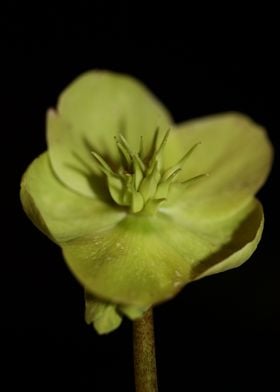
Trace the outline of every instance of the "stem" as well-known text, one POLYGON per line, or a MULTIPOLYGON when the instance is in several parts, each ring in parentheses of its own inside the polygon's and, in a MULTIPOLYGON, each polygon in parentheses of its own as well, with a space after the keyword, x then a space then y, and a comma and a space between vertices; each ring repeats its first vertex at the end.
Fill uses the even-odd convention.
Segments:
POLYGON ((135 384, 136 392, 158 392, 157 382, 156 359, 155 352, 154 329, 152 308, 146 312, 142 318, 138 319, 133 322, 133 338, 134 360, 135 384))

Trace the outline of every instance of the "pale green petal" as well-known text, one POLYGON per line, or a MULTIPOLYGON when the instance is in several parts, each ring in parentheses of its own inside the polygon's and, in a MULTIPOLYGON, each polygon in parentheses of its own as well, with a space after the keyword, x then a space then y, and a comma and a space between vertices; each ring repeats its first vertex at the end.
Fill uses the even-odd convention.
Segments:
POLYGON ((96 331, 100 334, 106 334, 111 332, 118 328, 121 324, 123 315, 127 316, 129 319, 134 320, 143 316, 143 314, 147 311, 147 307, 143 308, 138 307, 131 305, 119 305, 109 302, 103 301, 97 298, 89 292, 85 290, 85 320, 87 324, 92 324, 96 331))
POLYGON ((85 291, 85 319, 87 324, 92 324, 96 331, 100 334, 105 334, 113 331, 119 327, 122 321, 122 315, 126 316, 131 320, 135 320, 143 316, 143 315, 147 310, 148 308, 139 307, 131 305, 119 305, 109 302, 102 301, 94 296, 89 291, 85 291))
POLYGON ((173 189, 167 204, 185 211, 184 217, 191 221, 220 219, 235 212, 244 206, 253 196, 265 181, 271 166, 272 156, 272 148, 264 129, 242 114, 236 113, 227 113, 219 115, 211 116, 187 122, 178 126, 177 130, 170 135, 170 142, 167 146, 166 166, 170 165, 178 151, 181 147, 181 156, 188 149, 200 141, 201 143, 188 159, 178 177, 182 181, 208 172, 209 177, 204 177, 192 184, 179 188, 177 192, 173 189))
POLYGON ((241 225, 237 229, 233 234, 232 239, 230 244, 226 244, 217 254, 210 255, 207 259, 197 264, 193 270, 192 275, 193 279, 199 279, 206 276, 226 271, 227 270, 238 267, 250 258, 259 243, 263 231, 264 221, 264 216, 261 204, 258 202, 256 206, 241 225))
POLYGON ((94 327, 99 334, 106 334, 111 332, 119 327, 122 321, 122 317, 118 313, 116 309, 116 305, 114 304, 103 302, 97 299, 92 295, 86 291, 85 296, 85 319, 88 324, 93 324, 94 327))
POLYGON ((99 298, 122 305, 131 305, 141 308, 173 295, 175 288, 178 292, 178 287, 174 286, 178 273, 186 278, 189 274, 188 265, 182 257, 168 244, 160 237, 160 230, 171 230, 163 216, 155 219, 131 215, 111 229, 101 231, 90 236, 71 241, 63 244, 63 253, 70 268, 79 281, 92 293, 99 298))
POLYGON ((124 217, 125 213, 97 200, 83 196, 66 188, 56 177, 52 171, 49 163, 48 154, 44 153, 32 162, 25 173, 22 180, 21 187, 21 200, 26 213, 36 226, 53 240, 59 242, 82 236, 95 230, 99 230, 105 227, 110 227, 124 217))
POLYGON ((99 194, 100 180, 103 176, 99 172, 94 158, 91 153, 93 148, 86 146, 78 132, 61 116, 53 110, 49 110, 47 113, 47 135, 49 147, 48 152, 51 158, 53 170, 62 182, 69 188, 86 196, 95 198, 99 194), (84 144, 84 155, 79 153, 81 144, 84 144))
POLYGON ((119 305, 118 308, 119 312, 123 314, 129 318, 129 319, 134 320, 142 317, 144 314, 148 309, 148 307, 139 307, 131 305, 119 305))
POLYGON ((94 71, 83 74, 67 87, 60 97, 58 104, 57 113, 50 111, 48 115, 48 126, 47 139, 52 165, 59 178, 71 188, 86 195, 94 195, 93 175, 99 172, 90 151, 95 151, 107 159, 113 164, 119 156, 114 137, 120 133, 126 136, 127 141, 134 151, 138 152, 140 141, 140 136, 143 136, 144 150, 150 145, 155 130, 158 126, 162 133, 166 131, 171 121, 169 114, 162 104, 137 80, 125 75, 102 71, 94 71))
POLYGON ((79 280, 88 290, 99 298, 122 305, 132 305, 140 308, 144 308, 172 297, 185 285, 209 268, 209 264, 213 259, 217 265, 227 259, 229 269, 243 262, 250 256, 259 240, 262 223, 261 219, 251 219, 261 207, 254 201, 235 216, 209 225, 203 229, 198 230, 186 221, 177 216, 170 216, 159 213, 152 217, 147 217, 131 215, 111 229, 101 231, 92 235, 62 244, 65 258, 70 268, 79 280))

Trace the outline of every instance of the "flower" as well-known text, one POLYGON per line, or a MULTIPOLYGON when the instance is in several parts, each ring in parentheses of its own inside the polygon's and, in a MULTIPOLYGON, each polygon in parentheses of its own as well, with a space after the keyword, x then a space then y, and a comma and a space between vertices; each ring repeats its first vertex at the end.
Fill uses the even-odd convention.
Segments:
POLYGON ((249 258, 256 248, 263 230, 263 209, 254 196, 265 180, 271 167, 272 149, 264 129, 242 114, 228 113, 214 115, 180 124, 174 124, 168 111, 142 84, 129 76, 103 71, 93 71, 84 74, 74 81, 60 96, 56 110, 50 109, 47 114, 47 140, 48 150, 33 161, 24 174, 21 185, 21 199, 25 212, 39 229, 62 248, 64 257, 70 269, 86 290, 86 321, 93 324, 99 333, 106 333, 118 327, 124 314, 133 319, 141 316, 146 309, 172 297, 188 283, 194 280, 239 266, 249 258))

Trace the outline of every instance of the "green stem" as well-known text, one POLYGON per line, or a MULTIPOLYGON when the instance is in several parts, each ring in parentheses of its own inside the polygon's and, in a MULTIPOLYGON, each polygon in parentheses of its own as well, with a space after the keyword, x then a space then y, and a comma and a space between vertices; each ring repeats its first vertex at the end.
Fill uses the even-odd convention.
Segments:
POLYGON ((133 326, 133 337, 134 359, 135 382, 136 392, 158 392, 157 382, 156 359, 155 351, 154 330, 152 308, 145 313, 143 317, 134 321, 133 326))

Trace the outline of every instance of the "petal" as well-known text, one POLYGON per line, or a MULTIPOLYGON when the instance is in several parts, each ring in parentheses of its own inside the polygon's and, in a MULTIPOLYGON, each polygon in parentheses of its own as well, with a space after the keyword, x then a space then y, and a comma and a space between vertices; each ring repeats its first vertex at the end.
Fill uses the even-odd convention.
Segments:
POLYGON ((109 333, 118 328, 122 321, 122 317, 118 313, 116 309, 116 305, 109 303, 103 302, 98 300, 93 296, 87 292, 85 294, 85 318, 87 324, 93 324, 94 327, 99 334, 104 334, 109 333))
POLYGON ((113 303, 107 302, 102 301, 97 298, 87 291, 85 291, 85 319, 87 324, 92 324, 96 331, 100 334, 105 334, 109 333, 113 331, 119 327, 122 321, 122 316, 126 315, 129 319, 134 320, 143 316, 143 315, 147 310, 147 308, 141 308, 129 305, 121 305, 119 306, 113 303))
POLYGON ((147 311, 147 307, 141 308, 131 305, 121 305, 119 306, 113 303, 109 302, 105 302, 100 300, 93 295, 89 291, 85 291, 85 319, 87 324, 92 324, 96 331, 100 334, 105 334, 113 331, 118 328, 121 324, 123 315, 127 316, 130 320, 134 320, 143 316, 143 314, 147 311))
POLYGON ((142 317, 144 314, 148 309, 147 307, 139 307, 131 305, 121 305, 117 307, 119 308, 118 309, 121 314, 123 314, 133 321, 134 320, 142 317))
POLYGON ((86 289, 99 298, 111 302, 143 308, 165 300, 175 295, 184 285, 197 278, 207 270, 214 267, 212 259, 215 265, 225 263, 224 269, 231 268, 245 261, 251 254, 259 241, 262 224, 259 204, 254 201, 233 217, 212 224, 200 231, 177 217, 158 213, 155 217, 147 217, 132 215, 120 222, 113 228, 101 231, 90 236, 63 243, 63 252, 69 267, 86 289))
POLYGON ((33 161, 24 174, 21 185, 21 200, 26 213, 36 226, 53 240, 59 243, 74 238, 79 237, 95 230, 103 228, 114 224, 124 217, 124 213, 117 210, 97 200, 82 196, 77 193, 73 192, 63 185, 55 176, 50 166, 47 152, 43 154, 33 161))
POLYGON ((90 151, 95 151, 107 158, 111 158, 112 166, 119 156, 113 137, 120 133, 124 134, 132 148, 138 152, 141 135, 143 137, 144 147, 149 146, 153 137, 153 133, 158 126, 163 132, 168 128, 171 120, 167 111, 159 101, 139 82, 129 76, 103 71, 95 71, 86 73, 75 80, 61 95, 58 104, 58 115, 51 110, 48 115, 47 140, 52 165, 59 178, 71 188, 83 194, 92 196, 95 192, 91 175, 99 172, 90 151))
POLYGON ((181 275, 188 273, 188 266, 180 255, 176 251, 162 240, 158 230, 167 225, 164 219, 155 219, 131 215, 111 229, 101 231, 90 236, 67 242, 63 244, 63 252, 67 263, 74 274, 86 289, 98 298, 121 305, 131 305, 141 308, 157 302, 166 297, 171 297, 174 291, 174 280, 176 276, 176 270, 181 275))
POLYGON ((261 204, 258 202, 253 210, 249 214, 239 227, 234 231, 230 243, 226 243, 220 250, 199 263, 193 268, 192 275, 193 279, 199 279, 206 276, 226 271, 227 270, 238 267, 250 258, 257 246, 261 238, 262 232, 263 232, 264 220, 263 210, 261 204))
POLYGON ((190 186, 180 187, 172 193, 169 202, 180 210, 184 209, 186 219, 193 221, 219 219, 226 215, 230 215, 247 204, 264 182, 270 170, 272 158, 272 147, 263 128, 244 115, 236 113, 227 113, 219 115, 211 116, 187 122, 178 126, 177 130, 172 133, 168 152, 170 157, 174 147, 176 152, 180 147, 182 156, 184 151, 200 141, 201 143, 189 158, 178 177, 182 181, 204 173, 209 173, 209 177, 204 177, 190 186))

